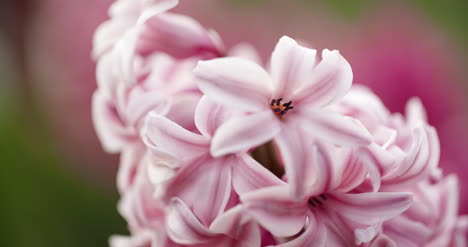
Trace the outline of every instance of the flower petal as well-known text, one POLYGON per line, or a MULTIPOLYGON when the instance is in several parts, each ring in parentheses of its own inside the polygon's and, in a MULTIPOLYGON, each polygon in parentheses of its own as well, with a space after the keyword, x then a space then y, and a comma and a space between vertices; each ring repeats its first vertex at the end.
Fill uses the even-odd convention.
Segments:
POLYGON ((306 228, 304 232, 296 238, 292 240, 282 244, 275 246, 278 247, 305 247, 303 246, 312 247, 323 247, 327 246, 327 230, 325 226, 318 217, 313 214, 309 214, 309 223, 306 228))
POLYGON ((126 236, 114 235, 110 237, 109 243, 110 247, 151 247, 151 244, 155 237, 155 236, 152 232, 148 230, 148 231, 144 230, 146 231, 140 231, 132 236, 126 236))
POLYGON ((233 186, 236 192, 240 195, 244 194, 251 191, 265 187, 279 185, 283 184, 284 182, 278 178, 271 172, 264 167, 247 154, 240 154, 233 162, 232 168, 233 170, 233 186))
POLYGON ((217 37, 195 20, 185 15, 175 14, 166 12, 147 17, 141 29, 141 33, 136 45, 136 51, 141 54, 150 54, 156 52, 161 52, 169 54, 176 58, 200 57, 206 59, 218 57, 224 53, 223 47, 220 47, 219 41, 217 37))
POLYGON ((250 192, 241 196, 241 200, 246 206, 248 212, 256 221, 275 236, 286 237, 296 234, 304 227, 306 219, 307 209, 306 203, 301 202, 297 202, 290 196, 290 187, 282 185, 278 186, 268 187, 250 192))
POLYGON ((245 151, 267 142, 280 132, 281 128, 281 124, 272 112, 271 110, 267 110, 261 112, 235 118, 231 119, 219 127, 212 140, 211 147, 211 154, 216 157, 236 152, 245 151))
POLYGON ((248 43, 241 43, 236 45, 229 50, 229 56, 232 57, 236 57, 252 61, 260 65, 262 64, 262 60, 259 53, 258 52, 253 45, 252 45, 248 43))
POLYGON ((156 1, 156 3, 151 5, 152 6, 145 6, 144 10, 141 14, 137 21, 138 25, 139 24, 143 23, 152 17, 158 15, 167 11, 173 8, 178 5, 179 1, 180 0, 159 0, 161 1, 156 1))
POLYGON ((339 145, 350 146, 367 145, 372 142, 372 137, 366 128, 356 119, 338 114, 334 112, 316 109, 301 109, 300 117, 304 120, 304 129, 310 132, 314 136, 328 142, 339 145))
POLYGON ((132 138, 134 134, 130 129, 126 128, 125 124, 118 114, 114 104, 102 93, 100 91, 96 91, 93 96, 93 105, 92 109, 94 126, 95 126, 97 135, 105 151, 111 153, 115 153, 120 152, 125 145, 132 142, 132 138))
POLYGON ((123 194, 129 189, 130 189, 134 181, 138 168, 144 159, 145 155, 146 149, 143 144, 136 144, 134 145, 130 145, 124 148, 121 153, 119 166, 117 176, 117 186, 119 193, 123 194))
POLYGON ((266 71, 258 65, 250 61, 238 58, 220 58, 207 61, 200 61, 194 71, 195 75, 201 80, 198 84, 201 91, 217 102, 230 105, 243 110, 252 112, 267 109, 269 109, 272 89, 271 80, 266 71))
POLYGON ((189 208, 180 198, 175 198, 171 200, 166 219, 166 226, 167 232, 170 238, 175 242, 181 244, 194 244, 206 242, 217 235, 209 231, 197 218, 189 208))
POLYGON ((159 93, 150 91, 136 95, 129 100, 125 115, 129 124, 136 126, 141 128, 144 124, 144 120, 147 114, 152 111, 158 114, 162 115, 166 115, 169 111, 171 107, 171 103, 169 98, 165 97, 159 93))
POLYGON ((231 114, 229 110, 223 105, 216 103, 211 100, 206 96, 203 96, 200 100, 196 108, 195 115, 195 123, 198 129, 202 134, 202 135, 210 137, 213 136, 218 127, 222 125, 231 114))
POLYGON ((286 99, 291 99, 294 92, 301 86, 300 84, 306 79, 308 74, 313 73, 313 69, 316 63, 316 50, 306 48, 298 45, 296 41, 284 35, 279 41, 272 55, 271 62, 271 70, 274 89, 273 98, 283 97, 286 99))
POLYGON ((207 157, 196 160, 184 166, 166 186, 166 192, 164 196, 167 199, 174 197, 180 197, 186 204, 192 208, 194 213, 197 217, 204 225, 208 225, 223 212, 228 202, 231 192, 231 169, 226 159, 213 159, 207 157))
POLYGON ((337 181, 341 176, 341 168, 343 168, 344 154, 337 149, 332 154, 330 145, 326 147, 320 143, 314 143, 308 132, 304 132, 300 126, 289 126, 277 136, 276 141, 283 159, 289 184, 291 183, 292 193, 297 200, 306 199, 311 196, 319 195, 328 191, 332 187, 337 185, 337 181))
POLYGON ((421 222, 414 221, 409 219, 405 217, 398 217, 387 221, 384 225, 384 230, 385 234, 401 244, 406 244, 403 246, 424 246, 427 241, 431 236, 433 234, 432 229, 425 225, 421 222))
POLYGON ((145 144, 150 148, 164 151, 182 160, 187 160, 200 155, 208 151, 209 140, 205 137, 191 132, 162 116, 151 112, 148 116, 146 120, 145 128, 143 132, 145 144))
POLYGON ((185 129, 193 132, 197 130, 194 121, 195 107, 200 99, 200 95, 197 93, 185 93, 181 94, 177 94, 177 96, 172 98, 171 102, 171 106, 169 111, 166 116, 166 117, 179 125, 185 129))
POLYGON ((310 72, 305 84, 301 89, 299 89, 294 97, 296 104, 304 105, 304 107, 320 107, 325 106, 342 98, 350 88, 352 84, 353 75, 351 67, 347 61, 342 57, 338 51, 334 50, 335 51, 324 50, 322 53, 322 59, 314 69, 310 72))
POLYGON ((367 225, 374 225, 390 219, 400 214, 409 208, 412 203, 412 193, 375 192, 369 193, 350 194, 340 193, 336 193, 328 200, 334 211, 355 222, 367 225))

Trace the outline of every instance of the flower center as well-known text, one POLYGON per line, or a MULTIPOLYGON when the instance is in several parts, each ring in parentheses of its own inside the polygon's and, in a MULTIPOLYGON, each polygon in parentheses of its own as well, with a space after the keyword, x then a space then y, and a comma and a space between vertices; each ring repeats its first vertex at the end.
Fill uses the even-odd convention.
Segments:
POLYGON ((286 113, 290 110, 294 108, 292 105, 292 101, 290 101, 286 103, 282 103, 280 102, 284 99, 283 98, 280 98, 276 99, 272 99, 271 102, 271 108, 272 110, 279 119, 282 119, 286 113))
POLYGON ((320 194, 322 195, 311 197, 309 198, 308 202, 311 206, 315 208, 315 207, 322 206, 327 199, 328 198, 324 195, 326 194, 320 194))

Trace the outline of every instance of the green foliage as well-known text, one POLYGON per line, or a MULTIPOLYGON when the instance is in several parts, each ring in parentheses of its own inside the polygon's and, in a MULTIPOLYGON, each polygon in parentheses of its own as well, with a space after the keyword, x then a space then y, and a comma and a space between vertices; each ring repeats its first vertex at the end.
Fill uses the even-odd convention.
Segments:
POLYGON ((0 230, 1 234, 0 246, 35 247, 65 246, 69 247, 98 246, 107 246, 108 237, 114 233, 125 233, 125 224, 116 211, 116 195, 104 190, 100 191, 95 188, 91 188, 79 182, 77 178, 65 173, 59 157, 56 153, 46 134, 42 131, 39 125, 32 122, 24 121, 12 110, 0 112, 0 220, 0 230))

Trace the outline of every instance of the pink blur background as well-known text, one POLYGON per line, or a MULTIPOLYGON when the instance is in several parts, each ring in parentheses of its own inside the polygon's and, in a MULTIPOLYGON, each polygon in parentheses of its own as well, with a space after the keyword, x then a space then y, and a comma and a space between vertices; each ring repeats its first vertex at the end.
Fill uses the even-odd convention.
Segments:
MULTIPOLYGON (((440 137, 442 150, 441 165, 445 173, 458 173, 461 183, 460 213, 468 213, 468 180, 464 179, 468 164, 468 155, 465 150, 468 145, 468 103, 466 98, 468 82, 466 68, 467 31, 463 24, 468 20, 465 16, 467 5, 463 3, 429 4, 424 1, 415 1, 411 4, 403 1, 356 1, 352 3, 343 0, 323 1, 253 1, 203 0, 193 1, 181 0, 181 5, 174 11, 192 16, 206 26, 219 32, 228 48, 242 41, 252 43, 266 60, 280 36, 288 35, 318 49, 338 49, 351 64, 354 72, 354 82, 367 85, 377 93, 392 112, 403 112, 406 101, 413 96, 420 97, 428 112, 429 122, 437 128, 440 137)), ((107 9, 112 0, 68 0, 10 1, 2 4, 2 32, 0 50, 7 50, 12 64, 15 81, 13 88, 19 114, 26 116, 21 121, 39 121, 41 127, 48 130, 47 141, 54 143, 53 148, 62 158, 57 169, 63 169, 64 174, 72 174, 77 183, 99 190, 103 196, 109 196, 114 203, 117 198, 115 191, 115 174, 119 158, 104 153, 95 135, 91 120, 91 96, 96 86, 93 63, 90 57, 92 35, 97 25, 107 19, 107 9)), ((94 246, 89 242, 84 246, 94 246)))

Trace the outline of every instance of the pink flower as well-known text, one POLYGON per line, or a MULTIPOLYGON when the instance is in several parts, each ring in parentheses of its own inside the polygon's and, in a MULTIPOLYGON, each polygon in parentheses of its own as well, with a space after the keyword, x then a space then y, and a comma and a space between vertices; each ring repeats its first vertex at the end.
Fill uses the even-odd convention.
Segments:
POLYGON ((163 116, 151 113, 147 118, 144 134, 145 142, 155 157, 154 163, 152 167, 153 181, 159 188, 158 197, 164 201, 168 201, 173 197, 177 197, 184 201, 193 211, 202 224, 208 226, 225 210, 232 191, 231 184, 237 192, 241 193, 262 187, 268 184, 281 184, 282 182, 271 173, 246 154, 227 154, 223 156, 214 157, 209 154, 211 138, 221 124, 229 118, 231 114, 235 114, 218 104, 214 103, 204 96, 198 104, 195 115, 195 122, 200 134, 194 133, 187 130, 163 116))
POLYGON ((467 228, 468 218, 457 215, 459 202, 459 190, 457 178, 454 176, 447 176, 441 181, 434 183, 427 180, 423 181, 410 190, 414 193, 414 202, 410 209, 400 216, 388 221, 383 224, 383 234, 386 235, 395 246, 413 246, 436 247, 465 246, 465 237, 467 228))
POLYGON ((110 19, 99 26, 95 33, 93 44, 93 54, 94 58, 98 58, 105 53, 112 49, 117 42, 136 24, 138 20, 143 21, 147 18, 148 15, 155 15, 166 11, 174 7, 178 4, 178 0, 117 0, 112 5, 109 10, 110 19))
POLYGON ((324 246, 346 246, 352 243, 358 245, 372 240, 378 234, 378 227, 381 223, 398 215, 410 207, 412 201, 410 193, 377 192, 363 193, 355 193, 352 189, 361 183, 366 177, 356 175, 350 168, 355 166, 347 151, 332 145, 324 145, 299 136, 300 146, 295 155, 299 157, 294 160, 301 169, 303 182, 298 194, 293 194, 290 185, 270 186, 240 195, 241 201, 246 207, 250 215, 263 227, 276 236, 283 237, 289 237, 297 234, 300 230, 305 228, 304 232, 291 241, 279 246, 324 246))
POLYGON ((187 246, 206 247, 216 246, 223 247, 256 247, 260 246, 261 238, 259 227, 255 222, 249 220, 241 206, 235 207, 227 211, 218 217, 207 227, 199 221, 186 204, 181 200, 176 198, 171 201, 166 223, 168 233, 172 240, 187 246))
POLYGON ((194 129, 193 116, 196 104, 201 96, 195 86, 191 70, 194 65, 194 61, 188 60, 177 61, 167 55, 161 54, 154 55, 149 58, 146 65, 139 70, 139 80, 137 84, 129 85, 123 83, 119 77, 119 73, 113 73, 117 70, 112 52, 103 56, 98 64, 98 76, 99 88, 95 93, 93 99, 93 119, 96 131, 103 147, 107 152, 116 153, 122 152, 121 161, 118 173, 118 187, 120 192, 127 189, 132 183, 137 168, 146 152, 146 148, 141 141, 140 134, 146 116, 150 110, 165 115, 188 129, 194 129))
MULTIPOLYGON (((140 69, 138 84, 132 85, 127 85, 123 83, 117 74, 112 73, 115 68, 112 63, 112 56, 104 56, 98 65, 98 76, 99 88, 94 96, 93 103, 93 114, 95 126, 99 137, 106 151, 111 152, 118 152, 128 143, 138 140, 141 127, 142 127, 144 118, 149 111, 156 111, 164 115, 181 115, 181 109, 177 109, 179 105, 187 110, 187 117, 193 122, 193 106, 191 111, 187 109, 186 105, 194 105, 187 101, 197 102, 199 98, 197 91, 192 89, 193 80, 191 70, 193 66, 193 61, 176 61, 166 55, 160 54, 152 57, 147 66, 140 69), (158 68, 153 70, 148 69, 154 67, 158 68)), ((183 122, 187 122, 185 119, 179 119, 183 122)))
POLYGON ((200 62, 194 72, 200 80, 199 87, 206 95, 216 101, 250 113, 245 116, 236 118, 226 123, 215 133, 211 147, 211 153, 215 156, 246 150, 266 142, 276 136, 283 136, 289 131, 293 131, 296 124, 308 125, 307 130, 313 130, 313 136, 335 143, 344 144, 370 144, 370 137, 365 129, 354 120, 324 109, 324 107, 341 98, 351 85, 352 73, 349 64, 335 51, 324 50, 322 54, 323 59, 319 62, 316 56, 316 51, 299 46, 295 41, 287 37, 282 37, 278 43, 271 60, 271 76, 262 68, 256 64, 248 61, 236 58, 223 58, 200 62))
MULTIPOLYGON (((373 143, 367 147, 361 148, 362 158, 377 168, 381 182, 384 187, 412 185, 432 175, 436 175, 439 172, 437 168, 439 160, 440 150, 438 137, 434 128, 427 123, 425 111, 420 101, 416 99, 410 100, 407 105, 406 119, 400 113, 392 114, 387 110, 378 97, 365 87, 361 86, 357 86, 352 88, 338 105, 339 111, 344 114, 360 120, 373 136, 373 143)), ((374 186, 374 190, 379 187, 374 186)))

